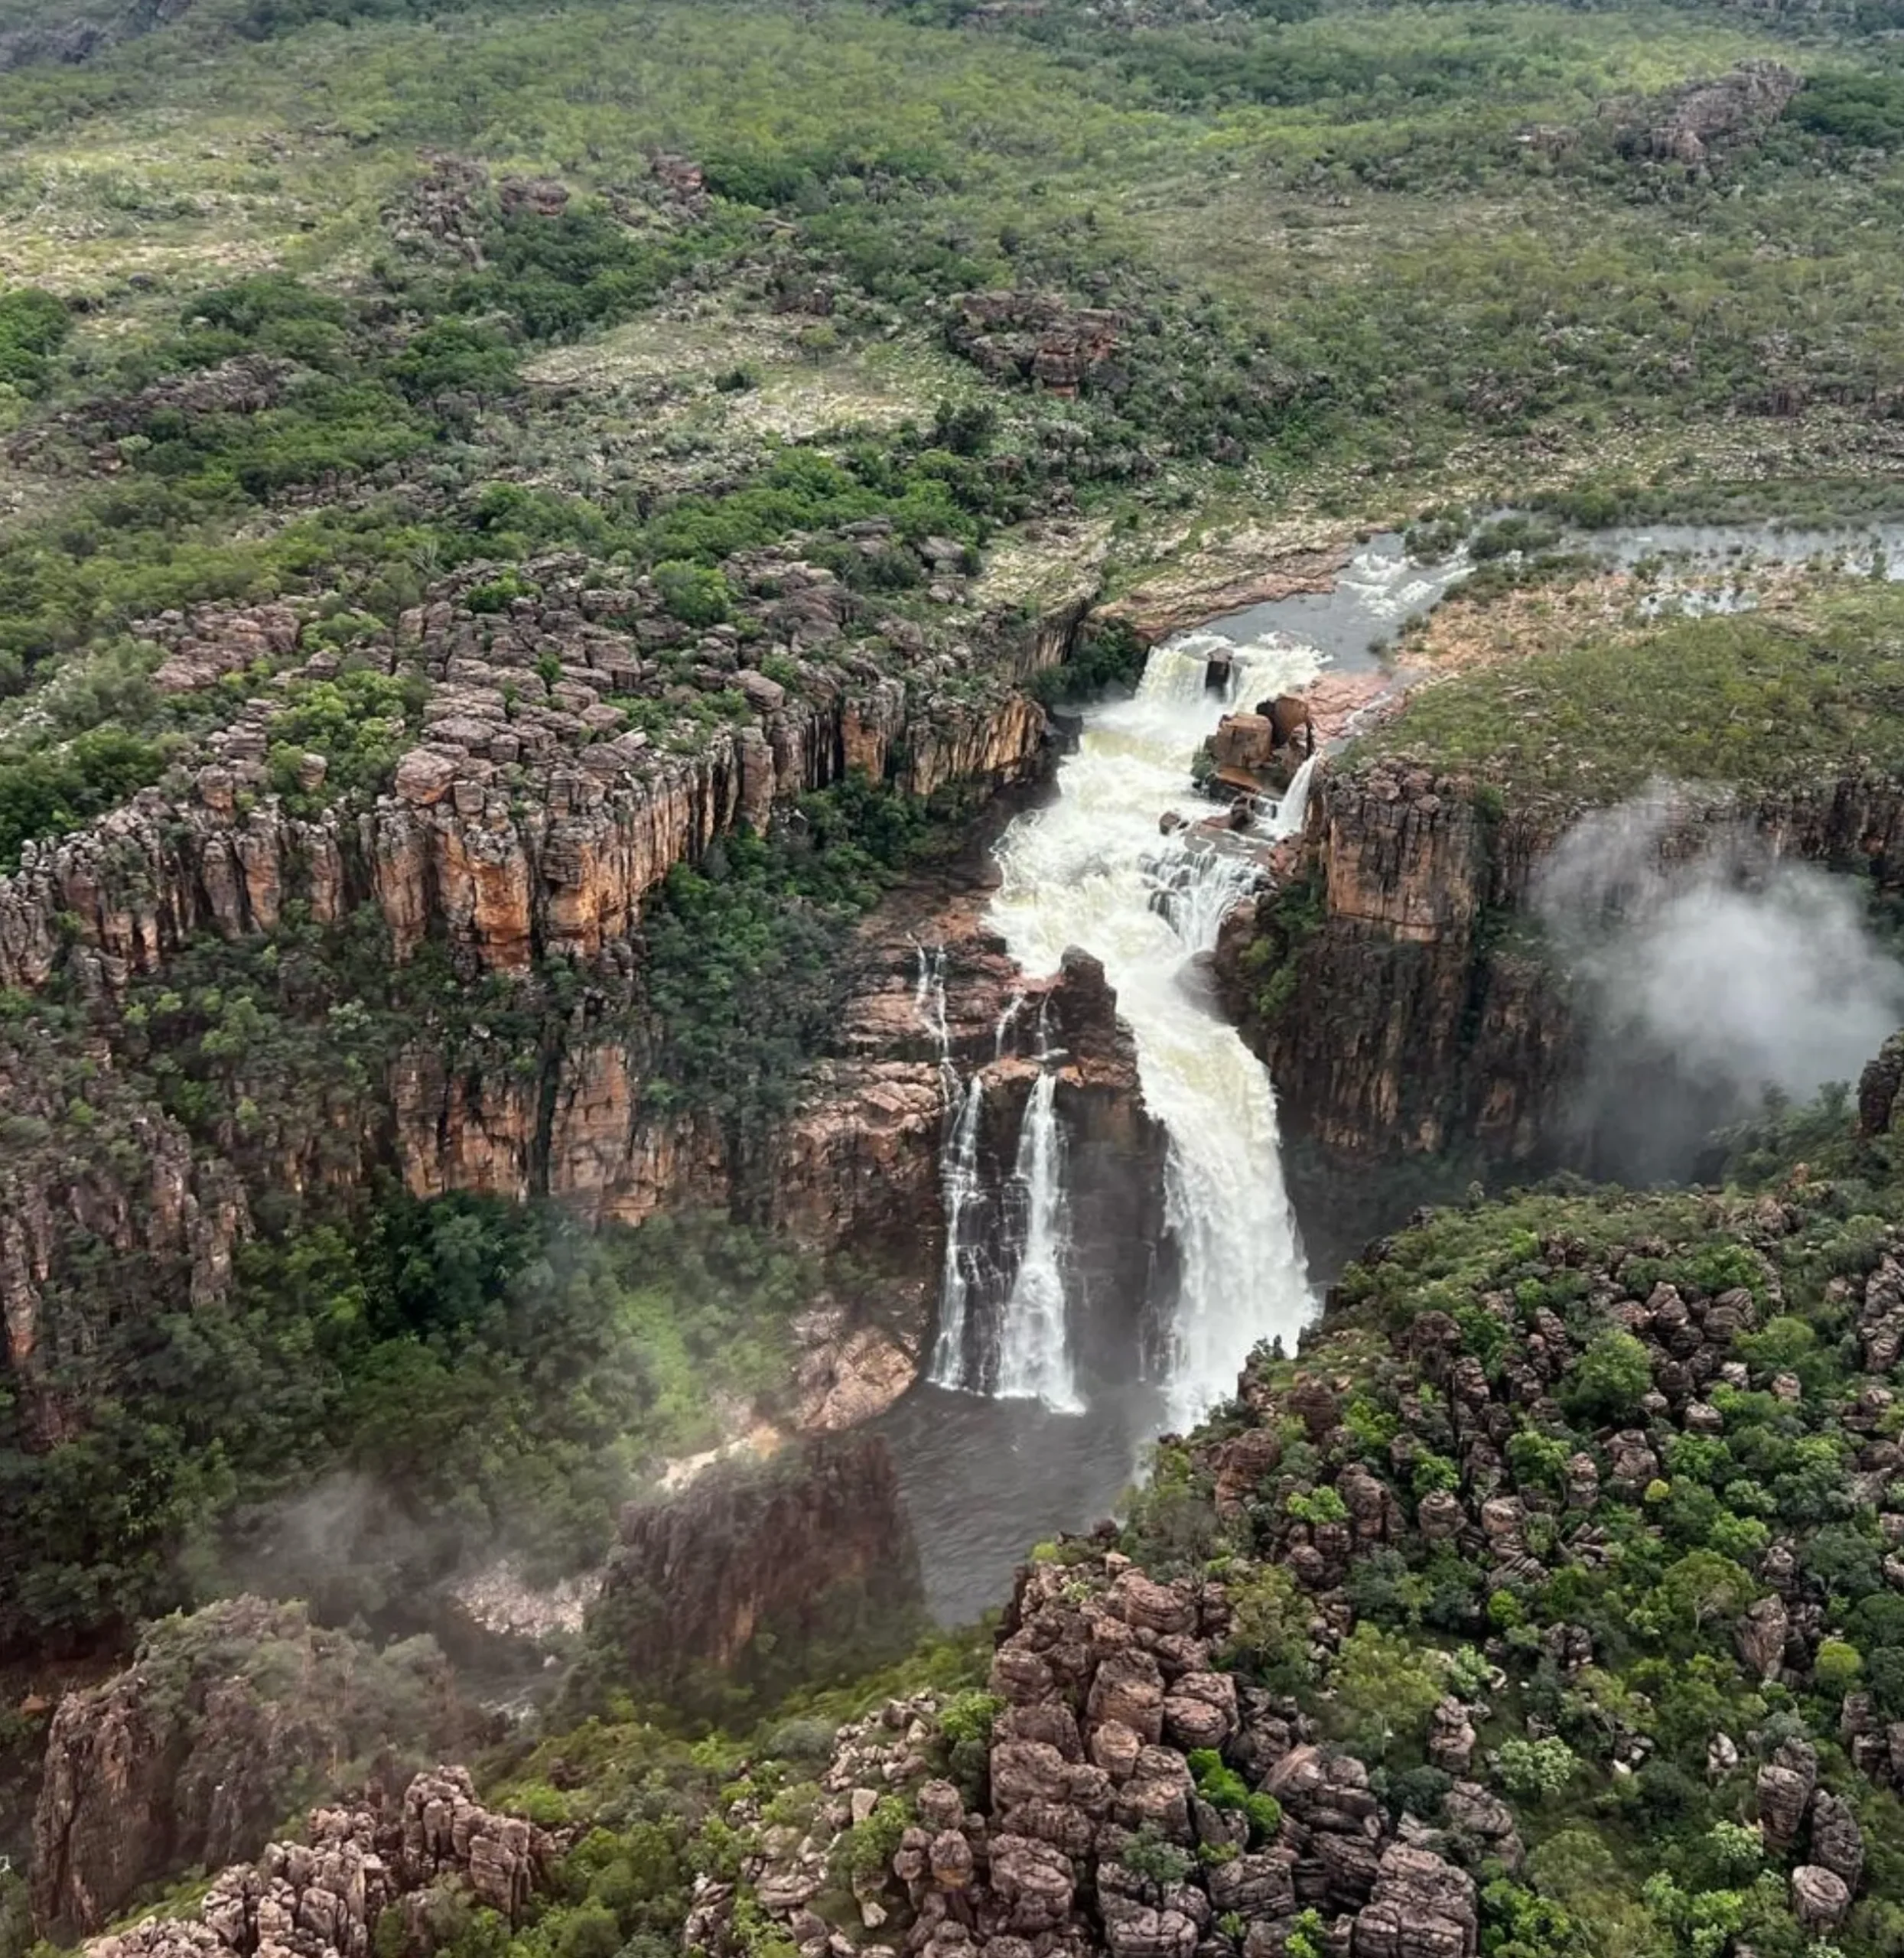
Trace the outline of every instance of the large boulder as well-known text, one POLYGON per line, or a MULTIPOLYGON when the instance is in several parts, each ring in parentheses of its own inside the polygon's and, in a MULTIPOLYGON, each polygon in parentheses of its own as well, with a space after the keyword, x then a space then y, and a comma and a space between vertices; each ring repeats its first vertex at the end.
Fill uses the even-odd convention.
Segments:
POLYGON ((1775 1595, 1756 1599, 1744 1614, 1735 1631, 1734 1642, 1742 1661, 1760 1680, 1775 1680, 1782 1667, 1789 1628, 1789 1616, 1784 1601, 1775 1595))
POLYGON ((1007 1834, 994 1838, 990 1852, 991 1888, 1005 1911, 1005 1928, 1010 1934, 1031 1937, 1059 1928, 1069 1916, 1075 1894, 1075 1881, 1071 1860, 1056 1847, 1032 1839, 1007 1834))
POLYGON ((1811 1813, 1811 1861, 1839 1876, 1853 1893, 1856 1891, 1863 1870, 1864 1847, 1861 1829, 1848 1802, 1821 1788, 1814 1797, 1811 1813))
POLYGON ((1821 1865, 1798 1866, 1792 1873, 1791 1885, 1792 1910, 1801 1926, 1814 1936, 1821 1936, 1836 1928, 1850 1910, 1850 1890, 1842 1878, 1821 1865))
POLYGON ((1818 1761, 1815 1750, 1805 1741, 1794 1739, 1783 1742, 1771 1760, 1761 1767, 1756 1781, 1759 1814, 1769 1849, 1781 1855, 1795 1843, 1818 1784, 1818 1761))
POLYGON ((1476 1885, 1466 1873, 1429 1849, 1397 1843, 1383 1853, 1371 1900, 1355 1917, 1352 1958, 1473 1958, 1479 1942, 1476 1885))

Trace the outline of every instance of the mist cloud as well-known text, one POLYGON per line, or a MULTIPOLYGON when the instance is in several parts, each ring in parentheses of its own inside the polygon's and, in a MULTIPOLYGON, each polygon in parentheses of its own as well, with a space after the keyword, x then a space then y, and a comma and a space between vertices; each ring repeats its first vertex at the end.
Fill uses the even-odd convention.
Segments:
POLYGON ((1657 789, 1640 799, 1585 818, 1565 838, 1536 889, 1535 906, 1586 1007, 1582 1075, 1570 1115, 1587 1168, 1637 1181, 1682 1178, 1696 1173, 1702 1143, 1714 1127, 1756 1111, 1769 1087, 1801 1101, 1829 1081, 1852 1080, 1886 1036, 1904 1023, 1904 969, 1876 943, 1866 922, 1856 885, 1805 866, 1775 861, 1749 834, 1688 821, 1669 792, 1657 789))

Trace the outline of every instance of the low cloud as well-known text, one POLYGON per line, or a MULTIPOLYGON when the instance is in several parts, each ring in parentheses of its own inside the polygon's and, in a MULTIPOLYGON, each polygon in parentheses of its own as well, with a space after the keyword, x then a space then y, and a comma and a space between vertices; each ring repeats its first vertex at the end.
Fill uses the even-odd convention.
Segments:
POLYGON ((1904 969, 1873 938, 1855 884, 1802 865, 1775 861, 1749 836, 1677 820, 1671 792, 1657 789, 1635 801, 1585 818, 1564 840, 1535 891, 1536 908, 1586 1005, 1583 1071, 1572 1110, 1577 1145, 1590 1171, 1633 1180, 1679 1179, 1696 1173, 1711 1129, 1756 1111, 1769 1088, 1802 1101, 1828 1081, 1852 1080, 1886 1036, 1904 1023, 1904 969))

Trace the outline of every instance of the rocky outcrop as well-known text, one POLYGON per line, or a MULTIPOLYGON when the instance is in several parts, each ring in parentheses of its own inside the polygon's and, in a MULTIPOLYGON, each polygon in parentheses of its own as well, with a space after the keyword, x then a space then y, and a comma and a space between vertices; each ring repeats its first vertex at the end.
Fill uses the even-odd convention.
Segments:
POLYGON ((146 1917, 129 1930, 91 1941, 86 1958, 369 1958, 386 1911, 396 1911, 407 1951, 436 1949, 437 1901, 463 1900, 496 1912, 509 1924, 520 1923, 536 1893, 548 1888, 558 1859, 555 1845, 543 1830, 523 1819, 491 1811, 478 1803, 467 1771, 452 1766, 417 1775, 394 1810, 376 1805, 315 1809, 309 1817, 304 1841, 272 1843, 254 1865, 225 1869, 194 1911, 178 1917, 146 1917))
POLYGON ((806 1641, 858 1633, 881 1654, 901 1649, 916 1629, 919 1589, 916 1555, 884 1439, 863 1434, 816 1438, 759 1464, 722 1462, 698 1477, 680 1496, 631 1504, 626 1510, 591 1624, 623 1661, 627 1682, 638 1696, 662 1697, 691 1688, 698 1673, 742 1671, 775 1652, 784 1664, 806 1641))
POLYGON ((1128 324, 1124 315, 1113 310, 1075 307, 1057 298, 1014 291, 969 293, 960 298, 947 334, 952 348, 992 376, 1029 382, 1053 394, 1073 397, 1112 376, 1128 324))
POLYGON ((1056 1111, 1066 1137, 1077 1297, 1089 1301, 1092 1327, 1113 1351, 1129 1351, 1164 1241, 1163 1130, 1144 1107, 1134 1049, 1099 963, 1074 951, 1052 977, 1027 981, 984 916, 990 890, 976 873, 900 895, 868 920, 852 951, 854 981, 828 1055, 813 1072, 812 1091, 783 1131, 774 1173, 772 1215, 777 1225, 808 1245, 841 1245, 910 1282, 912 1319, 923 1329, 943 1261, 942 1147, 976 1078, 982 1099, 978 1195, 964 1221, 968 1238, 988 1247, 979 1314, 1008 1294, 1018 1256, 1007 1197, 1027 1103, 1043 1067, 1056 1067, 1056 1111))
POLYGON ((42 1934, 63 1938, 99 1929, 142 1889, 193 1865, 214 1867, 257 1853, 299 1797, 350 1761, 366 1761, 394 1745, 426 1753, 457 1745, 470 1731, 441 1657, 425 1641, 380 1654, 344 1633, 313 1626, 303 1606, 241 1597, 151 1628, 126 1670, 99 1686, 67 1696, 52 1721, 34 1830, 31 1904, 42 1934))
MULTIPOLYGON (((1190 1958, 1197 1951, 1268 1955, 1281 1950, 1306 1908, 1320 1910, 1342 1950, 1384 1958, 1473 1958, 1479 1909, 1473 1876, 1437 1846, 1401 1838, 1359 1760, 1320 1743, 1294 1704, 1237 1680, 1217 1663, 1233 1623, 1224 1588, 1204 1579, 1154 1580, 1119 1555, 1074 1545, 1064 1563, 1022 1572, 994 1660, 990 1687, 997 1704, 981 1804, 931 1768, 935 1709, 925 1703, 897 1705, 845 1735, 822 1787, 839 1793, 813 1839, 763 1858, 750 1872, 757 1898, 808 1954, 827 1948, 822 1900, 830 1831, 837 1855, 887 1790, 910 1801, 912 1818, 886 1873, 855 1882, 855 1902, 865 1927, 886 1927, 904 1952, 1003 1958, 1043 1947, 1125 1958, 1190 1958), (1207 1799, 1197 1776, 1217 1755, 1244 1768, 1258 1789, 1254 1819, 1207 1799)), ((690 1940, 711 1950, 731 1950, 731 1898, 718 1893, 689 1925, 690 1940)))
POLYGON ((1657 161, 1673 161, 1699 170, 1762 138, 1804 85, 1801 75, 1775 61, 1756 60, 1742 63, 1723 76, 1688 83, 1621 132, 1620 145, 1627 154, 1657 161))
POLYGON ((1150 644, 1238 610, 1304 594, 1332 590, 1351 553, 1348 544, 1320 543, 1297 550, 1245 551, 1234 544, 1216 560, 1206 564, 1192 553, 1180 570, 1151 579, 1099 608, 1095 616, 1127 624, 1150 644))
POLYGON ((1896 1123, 1899 1094, 1904 1091, 1904 1033, 1892 1036, 1862 1072, 1858 1085, 1857 1101, 1860 1134, 1868 1138, 1890 1132, 1896 1123))

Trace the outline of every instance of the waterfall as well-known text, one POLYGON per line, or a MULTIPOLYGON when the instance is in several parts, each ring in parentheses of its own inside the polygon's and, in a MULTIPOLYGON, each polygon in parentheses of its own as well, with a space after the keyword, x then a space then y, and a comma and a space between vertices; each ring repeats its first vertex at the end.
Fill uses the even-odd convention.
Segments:
POLYGON ((968 1220, 981 1192, 978 1152, 984 1100, 982 1073, 973 1073, 955 1114, 949 1104, 947 1130, 941 1153, 941 1176, 946 1235, 942 1264, 939 1326, 927 1377, 936 1384, 955 1388, 968 1386, 966 1343, 973 1293, 982 1288, 984 1245, 973 1241, 968 1220))
POLYGON ((1278 839, 1299 834, 1304 825, 1312 777, 1317 759, 1312 753, 1297 769, 1267 827, 1270 834, 1278 839))
MULTIPOLYGON (((1206 687, 1212 635, 1189 634, 1154 651, 1137 696, 1092 714, 1076 750, 1059 766, 1056 800, 1016 820, 998 848, 1001 880, 991 915, 1020 965, 1034 976, 1055 972, 1067 947, 1077 945, 1101 958, 1135 1040, 1144 1101, 1167 1131, 1166 1215, 1178 1246, 1179 1293, 1164 1342, 1170 1419, 1182 1426, 1232 1390, 1240 1366, 1255 1341, 1279 1334, 1291 1340, 1312 1310, 1307 1274, 1282 1178, 1274 1100, 1267 1072, 1203 999, 1191 962, 1212 946, 1223 915, 1257 875, 1251 856, 1206 834, 1159 844, 1159 814, 1185 802, 1190 760, 1225 702, 1206 687)), ((1247 703, 1312 679, 1319 664, 1313 649, 1279 637, 1234 649, 1224 696, 1247 703)), ((1022 1175, 1033 1169, 1036 1091, 1019 1150, 1022 1175)))
POLYGON ((995 1392, 1001 1399, 1040 1399, 1056 1412, 1082 1413, 1069 1351, 1066 1276, 1070 1249, 1069 1211, 1064 1190, 1063 1134, 1056 1107, 1056 1075, 1048 1065, 1041 1072, 1027 1103, 1020 1132, 1013 1182, 1024 1208, 1024 1238, 1017 1270, 1000 1324, 995 1392))
POLYGON ((918 972, 913 995, 914 1015, 936 1041, 949 1120, 957 1088, 957 1075, 951 1059, 951 1046, 944 968, 945 955, 942 945, 929 948, 915 938, 918 972))

